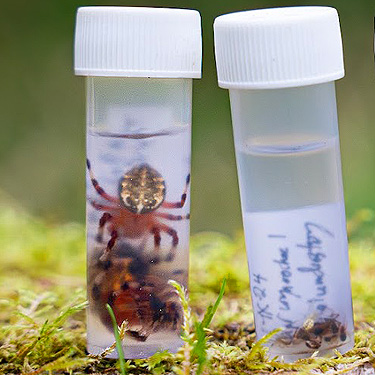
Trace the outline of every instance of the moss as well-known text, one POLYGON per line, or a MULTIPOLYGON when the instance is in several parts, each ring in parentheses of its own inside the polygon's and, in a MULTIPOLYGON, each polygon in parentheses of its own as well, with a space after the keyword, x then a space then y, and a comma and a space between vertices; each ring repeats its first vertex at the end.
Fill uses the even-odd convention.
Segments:
MULTIPOLYGON (((372 214, 367 210, 355 216, 349 225, 351 239, 350 248, 354 310, 356 323, 356 347, 346 354, 331 358, 315 357, 290 364, 284 364, 268 358, 266 348, 262 345, 269 337, 254 344, 254 339, 246 258, 242 234, 233 239, 217 233, 202 233, 192 237, 191 276, 189 302, 181 289, 180 296, 184 300, 185 314, 184 336, 185 346, 176 354, 161 352, 146 360, 125 361, 125 371, 130 374, 241 374, 275 372, 294 372, 303 374, 328 370, 339 373, 375 362, 375 259, 372 214), (226 292, 219 306, 213 304, 221 291, 221 283, 225 276, 227 280, 226 292), (216 314, 208 329, 215 310, 216 314)), ((120 374, 119 362, 98 356, 88 356, 85 351, 85 251, 84 226, 76 224, 53 226, 34 218, 19 210, 3 207, 0 213, 0 243, 2 257, 0 271, 0 374, 120 374)))

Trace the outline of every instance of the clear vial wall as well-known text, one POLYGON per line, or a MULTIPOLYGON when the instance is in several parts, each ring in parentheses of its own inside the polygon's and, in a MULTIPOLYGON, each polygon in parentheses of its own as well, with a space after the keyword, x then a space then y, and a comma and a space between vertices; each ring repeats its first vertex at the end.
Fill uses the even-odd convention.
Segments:
POLYGON ((240 190, 256 330, 258 338, 277 328, 284 329, 269 341, 270 357, 278 356, 290 361, 309 356, 316 351, 321 355, 332 354, 334 349, 344 352, 353 347, 353 322, 344 203, 343 196, 336 105, 334 82, 302 87, 265 90, 230 90, 230 95, 240 190))
POLYGON ((172 278, 186 287, 188 278, 190 188, 191 110, 192 79, 89 77, 87 83, 87 229, 88 293, 89 303, 87 337, 89 353, 98 354, 114 342, 113 329, 106 306, 107 302, 112 308, 119 326, 125 319, 129 324, 123 347, 126 358, 145 358, 160 350, 176 351, 181 345, 180 332, 182 317, 181 307, 172 287, 167 282, 172 278))

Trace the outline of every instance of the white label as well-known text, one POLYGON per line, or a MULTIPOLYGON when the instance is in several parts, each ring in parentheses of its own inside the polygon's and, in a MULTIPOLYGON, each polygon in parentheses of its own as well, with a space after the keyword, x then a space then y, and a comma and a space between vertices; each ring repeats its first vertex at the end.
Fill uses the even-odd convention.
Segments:
POLYGON ((252 297, 257 333, 260 337, 276 328, 296 329, 310 316, 322 316, 335 314, 345 320, 351 318, 351 299, 344 206, 342 202, 285 211, 246 213, 244 218, 252 297))

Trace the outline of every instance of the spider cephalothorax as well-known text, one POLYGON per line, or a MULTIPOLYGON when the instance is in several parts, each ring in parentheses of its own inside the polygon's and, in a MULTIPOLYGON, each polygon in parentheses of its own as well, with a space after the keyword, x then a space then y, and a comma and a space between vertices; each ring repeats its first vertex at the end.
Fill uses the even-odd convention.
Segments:
POLYGON ((108 329, 112 330, 112 322, 104 305, 109 304, 113 310, 118 325, 121 325, 123 321, 127 321, 128 327, 128 335, 139 341, 145 341, 151 333, 164 329, 179 332, 182 318, 181 305, 173 288, 168 283, 168 277, 179 278, 184 276, 175 271, 167 275, 157 272, 149 262, 141 256, 128 244, 122 243, 115 251, 110 260, 103 261, 96 259, 92 261, 89 274, 90 294, 93 308, 97 311, 101 320, 108 329))
POLYGON ((170 261, 174 259, 179 240, 177 231, 161 220, 177 221, 189 219, 190 215, 176 215, 158 211, 162 208, 167 209, 181 208, 185 205, 190 179, 190 173, 187 177, 184 190, 179 202, 165 202, 166 190, 166 183, 160 173, 146 163, 136 165, 125 173, 119 180, 119 197, 113 196, 105 192, 94 177, 89 160, 87 160, 87 166, 92 184, 96 191, 106 202, 105 204, 90 201, 93 207, 104 212, 99 221, 97 240, 102 243, 104 227, 108 229, 110 238, 100 260, 108 259, 110 252, 117 240, 122 238, 133 239, 140 238, 147 234, 152 235, 154 239, 155 255, 151 260, 157 263, 160 259, 159 253, 161 242, 161 233, 164 232, 172 238, 172 246, 165 260, 170 261))
POLYGON ((162 176, 154 169, 147 164, 142 164, 133 168, 124 175, 120 182, 120 198, 124 206, 133 213, 144 214, 157 209, 164 201, 166 193, 165 182, 162 176))

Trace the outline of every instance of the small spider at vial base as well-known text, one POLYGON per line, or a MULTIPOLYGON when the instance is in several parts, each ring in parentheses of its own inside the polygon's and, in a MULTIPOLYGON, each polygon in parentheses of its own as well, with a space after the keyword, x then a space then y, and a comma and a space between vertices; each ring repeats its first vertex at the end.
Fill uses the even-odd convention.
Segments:
POLYGON ((87 158, 87 166, 92 184, 98 194, 111 204, 101 204, 91 200, 92 206, 98 210, 104 212, 99 221, 99 225, 97 238, 100 243, 103 238, 103 229, 107 227, 110 237, 101 259, 105 260, 109 258, 109 253, 119 238, 132 239, 140 238, 145 234, 151 234, 154 238, 155 255, 150 261, 159 262, 160 258, 161 233, 165 231, 172 239, 172 246, 165 260, 170 262, 174 259, 179 241, 177 231, 159 220, 177 221, 191 218, 189 214, 185 215, 175 215, 163 212, 159 212, 159 208, 171 209, 183 207, 185 203, 190 180, 190 173, 187 177, 185 187, 179 202, 165 202, 166 186, 165 181, 161 174, 149 165, 144 163, 136 166, 127 171, 119 181, 119 192, 118 196, 111 196, 100 186, 91 169, 90 161, 87 158))
MULTIPOLYGON (((92 306, 97 312, 102 322, 108 329, 112 331, 112 322, 104 306, 108 303, 113 310, 119 327, 125 319, 128 324, 127 334, 138 341, 146 341, 152 333, 162 330, 174 331, 179 334, 182 320, 181 304, 172 286, 168 284, 169 277, 163 274, 159 274, 152 269, 153 265, 144 259, 128 244, 122 243, 110 260, 102 261, 98 259, 92 261, 89 274, 93 275, 89 281, 89 288, 92 306)), ((184 277, 183 272, 177 270, 167 275, 174 278, 184 277)))
POLYGON ((328 318, 324 318, 317 320, 310 318, 305 321, 302 326, 291 333, 290 331, 281 334, 277 341, 278 342, 285 346, 297 345, 304 342, 304 343, 307 348, 315 350, 322 349, 322 346, 333 345, 335 346, 339 343, 344 343, 347 339, 347 331, 344 324, 343 324, 337 320, 337 316, 333 316, 328 318))

